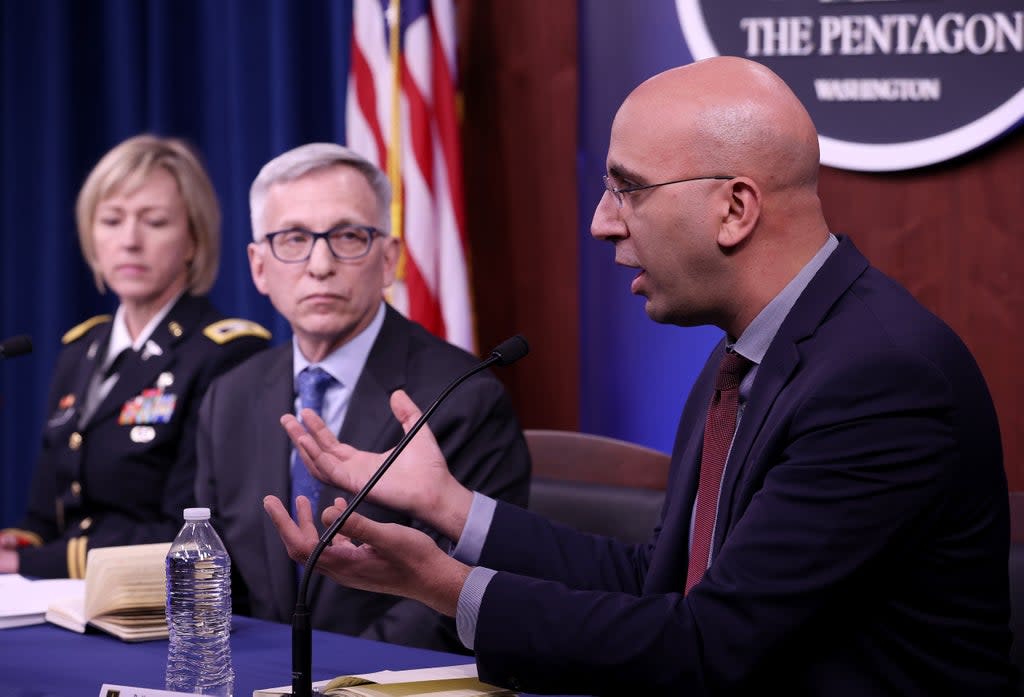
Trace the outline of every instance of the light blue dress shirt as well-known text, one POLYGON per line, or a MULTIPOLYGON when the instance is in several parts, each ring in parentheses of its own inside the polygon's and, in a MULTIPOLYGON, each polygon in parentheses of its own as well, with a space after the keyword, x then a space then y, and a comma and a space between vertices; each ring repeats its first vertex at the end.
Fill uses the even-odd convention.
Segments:
MULTIPOLYGON (((310 365, 318 366, 334 378, 325 393, 321 417, 334 434, 338 434, 346 416, 352 393, 383 323, 386 305, 382 301, 371 323, 361 332, 314 365, 302 354, 297 340, 293 335, 293 384, 297 385, 298 374, 310 365)), ((296 387, 293 412, 298 414, 299 406, 298 391, 296 387)))

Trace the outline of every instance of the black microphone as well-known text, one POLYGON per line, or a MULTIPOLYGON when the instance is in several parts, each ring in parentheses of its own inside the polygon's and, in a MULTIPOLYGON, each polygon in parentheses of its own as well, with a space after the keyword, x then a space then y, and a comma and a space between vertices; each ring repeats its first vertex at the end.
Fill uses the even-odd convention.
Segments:
POLYGON ((310 576, 320 555, 359 504, 397 458, 435 410, 453 390, 469 378, 493 365, 503 366, 508 365, 527 355, 529 348, 527 341, 519 334, 506 340, 493 349, 487 358, 449 384, 407 432, 360 491, 351 499, 342 514, 324 531, 306 562, 298 590, 292 625, 292 695, 300 697, 312 697, 311 656, 312 631, 309 611, 305 604, 310 576))
POLYGON ((0 341, 0 360, 32 352, 32 343, 29 335, 19 335, 0 341))

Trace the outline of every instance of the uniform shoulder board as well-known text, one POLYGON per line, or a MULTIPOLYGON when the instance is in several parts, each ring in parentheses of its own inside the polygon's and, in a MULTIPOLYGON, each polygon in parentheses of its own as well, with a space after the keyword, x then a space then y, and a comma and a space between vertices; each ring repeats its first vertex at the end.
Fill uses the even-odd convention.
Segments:
POLYGON ((91 318, 77 325, 65 333, 62 338, 62 344, 68 344, 73 342, 80 338, 90 330, 97 325, 112 321, 112 315, 106 314, 102 314, 91 318))
POLYGON ((13 536, 16 547, 41 547, 44 543, 42 539, 37 533, 27 530, 15 528, 5 528, 0 531, 0 536, 8 535, 13 536))
POLYGON ((209 325, 203 330, 203 334, 217 344, 224 344, 237 338, 249 336, 261 338, 267 340, 271 339, 271 333, 259 324, 248 320, 237 318, 230 318, 221 320, 209 325))

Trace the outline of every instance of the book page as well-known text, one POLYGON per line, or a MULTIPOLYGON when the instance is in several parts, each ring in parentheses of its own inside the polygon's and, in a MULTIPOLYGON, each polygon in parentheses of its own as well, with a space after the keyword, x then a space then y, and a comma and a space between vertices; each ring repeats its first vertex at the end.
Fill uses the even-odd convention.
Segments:
POLYGON ((326 688, 370 683, 383 684, 464 678, 477 678, 477 669, 475 663, 467 664, 395 671, 387 670, 362 674, 339 677, 327 682, 326 688))
POLYGON ((45 620, 51 623, 79 633, 85 633, 87 622, 84 607, 84 587, 83 592, 76 596, 67 597, 50 604, 45 613, 45 620))
POLYGON ((87 558, 85 604, 86 616, 91 620, 111 612, 137 608, 163 608, 166 598, 165 559, 171 543, 150 544, 100 548, 90 550, 87 558))
POLYGON ((136 642, 168 638, 168 628, 162 612, 158 617, 151 615, 147 620, 137 616, 129 620, 119 617, 104 616, 90 620, 89 624, 126 642, 136 642))

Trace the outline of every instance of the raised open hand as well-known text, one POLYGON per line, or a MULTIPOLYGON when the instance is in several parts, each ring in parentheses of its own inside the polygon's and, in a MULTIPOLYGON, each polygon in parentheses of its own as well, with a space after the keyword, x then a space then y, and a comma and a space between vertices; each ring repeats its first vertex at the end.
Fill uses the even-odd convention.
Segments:
MULTIPOLYGON (((402 510, 430 525, 453 540, 457 540, 461 534, 473 495, 453 477, 429 427, 424 426, 369 494, 370 500, 397 510, 402 510)), ((303 410, 302 415, 305 426, 290 414, 283 415, 281 422, 311 473, 320 480, 353 493, 359 491, 376 471, 387 455, 362 451, 340 442, 319 417, 310 410, 303 410)), ((391 409, 407 433, 420 415, 420 411, 404 391, 398 390, 391 397, 391 409)))

